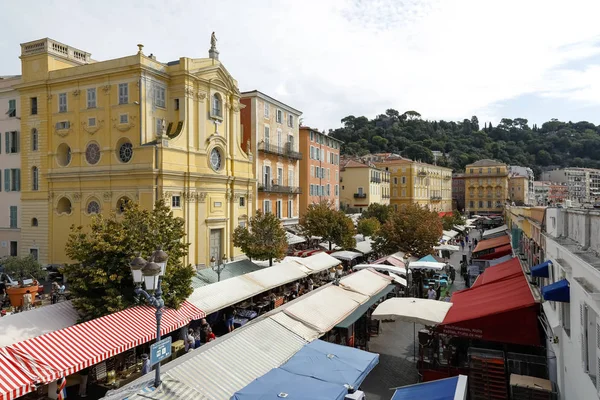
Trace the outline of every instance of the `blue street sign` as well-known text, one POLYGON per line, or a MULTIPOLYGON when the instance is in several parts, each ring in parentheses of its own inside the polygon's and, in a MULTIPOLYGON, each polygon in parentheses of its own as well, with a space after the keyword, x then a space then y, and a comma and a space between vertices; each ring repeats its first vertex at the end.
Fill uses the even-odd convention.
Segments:
POLYGON ((156 343, 152 344, 150 350, 150 361, 152 366, 165 359, 171 356, 171 337, 169 336, 156 343))

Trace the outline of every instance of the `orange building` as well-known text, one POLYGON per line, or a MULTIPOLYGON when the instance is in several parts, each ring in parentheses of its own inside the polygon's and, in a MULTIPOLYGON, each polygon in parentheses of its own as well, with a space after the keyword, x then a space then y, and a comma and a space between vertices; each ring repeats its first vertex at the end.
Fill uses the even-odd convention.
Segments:
POLYGON ((300 214, 302 215, 310 204, 317 203, 323 200, 328 200, 334 205, 336 209, 339 209, 339 197, 340 191, 339 184, 340 178, 339 174, 340 154, 341 141, 311 128, 302 126, 300 129, 300 151, 305 155, 300 162, 300 184, 302 191, 300 195, 300 214))
POLYGON ((301 112, 259 91, 254 91, 241 93, 241 103, 245 106, 241 111, 241 120, 244 146, 252 156, 253 171, 257 180, 257 184, 255 209, 275 213, 284 225, 294 225, 298 223, 299 213, 299 194, 301 190, 298 182, 299 174, 299 162, 303 157, 302 153, 299 148, 299 119, 301 112))

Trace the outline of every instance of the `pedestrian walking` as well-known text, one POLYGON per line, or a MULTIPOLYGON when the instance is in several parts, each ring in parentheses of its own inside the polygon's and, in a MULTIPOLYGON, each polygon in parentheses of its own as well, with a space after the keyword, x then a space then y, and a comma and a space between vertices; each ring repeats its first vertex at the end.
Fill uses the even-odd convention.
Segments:
POLYGON ((450 279, 452 284, 454 283, 456 275, 455 269, 452 267, 450 267, 450 279))
POLYGON ((434 286, 430 286, 428 292, 428 299, 435 299, 436 297, 436 290, 432 287, 434 286))
POLYGON ((234 322, 235 312, 234 308, 230 306, 231 307, 227 307, 224 311, 227 329, 228 329, 228 332, 232 332, 234 329, 234 322))
POLYGON ((23 310, 26 311, 30 309, 31 307, 32 298, 29 290, 27 290, 25 294, 23 296, 23 310))
POLYGON ((185 351, 187 352, 193 350, 195 347, 195 339, 193 335, 193 329, 190 328, 187 333, 184 345, 185 347, 185 351))
POLYGON ((147 354, 142 354, 141 359, 142 357, 142 367, 141 371, 142 375, 144 375, 150 372, 151 372, 151 366, 149 358, 147 354))
POLYGON ((78 393, 79 397, 83 398, 87 397, 87 384, 89 372, 89 368, 84 368, 79 372, 80 377, 79 388, 78 393))

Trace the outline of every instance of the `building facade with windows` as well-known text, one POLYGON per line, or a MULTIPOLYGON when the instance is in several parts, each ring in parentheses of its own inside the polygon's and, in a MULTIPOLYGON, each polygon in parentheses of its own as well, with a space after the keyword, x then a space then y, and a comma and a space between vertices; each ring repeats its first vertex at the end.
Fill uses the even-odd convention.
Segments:
MULTIPOLYGON (((513 177, 522 177, 526 179, 526 186, 522 192, 524 193, 523 198, 523 204, 531 206, 535 205, 535 194, 534 185, 535 177, 534 173, 532 169, 527 167, 513 165, 508 167, 509 175, 509 180, 513 177)), ((509 194, 511 193, 510 188, 510 181, 509 184, 509 194)))
MULTIPOLYGON (((21 210, 21 173, 20 126, 21 104, 18 92, 12 87, 21 82, 20 76, 0 76, 0 258, 18 255, 21 238, 21 222, 20 218, 21 210)), ((34 250, 32 255, 36 255, 34 250)))
POLYGON ((249 148, 253 158, 253 172, 257 178, 256 197, 256 207, 264 212, 274 212, 285 225, 294 225, 298 223, 299 217, 299 198, 301 190, 299 183, 299 166, 303 155, 300 151, 299 130, 299 120, 301 112, 257 90, 240 94, 242 98, 241 121, 243 133, 243 143, 249 148))
POLYGON ((509 188, 509 198, 511 203, 515 203, 517 205, 530 205, 529 192, 528 177, 519 175, 515 175, 510 177, 508 182, 509 188))
POLYGON ((543 206, 555 205, 564 202, 568 197, 568 189, 566 183, 559 183, 544 181, 534 181, 534 188, 535 204, 543 206))
POLYGON ((210 58, 193 59, 183 57, 175 61, 164 63, 144 54, 140 44, 137 53, 117 59, 99 62, 92 60, 89 53, 49 39, 21 44, 22 82, 18 86, 21 108, 21 165, 25 173, 21 174, 22 198, 22 235, 20 253, 25 254, 32 248, 39 248, 39 258, 42 263, 62 263, 70 261, 64 251, 71 225, 86 227, 95 213, 121 212, 128 202, 135 202, 150 210, 158 199, 165 199, 176 216, 185 219, 186 240, 190 243, 188 259, 183 261, 199 266, 208 265, 210 258, 234 258, 242 253, 232 245, 233 229, 252 214, 255 182, 250 160, 243 145, 240 124, 240 95, 236 81, 218 60, 218 53, 212 51, 210 58))
POLYGON ((338 210, 340 206, 340 150, 342 142, 336 139, 309 127, 301 126, 299 131, 300 135, 300 151, 303 155, 300 164, 300 170, 299 174, 301 191, 300 198, 300 207, 299 214, 302 216, 310 204, 318 203, 322 201, 329 201, 338 210))
POLYGON ((452 175, 452 198, 456 205, 456 209, 463 213, 465 209, 465 173, 456 173, 452 175))
POLYGON ((468 165, 465 168, 465 193, 466 213, 469 215, 481 215, 500 214, 503 212, 505 203, 508 199, 508 168, 506 164, 494 160, 484 159, 468 165))
POLYGON ((352 159, 343 159, 341 164, 340 177, 341 188, 340 195, 340 206, 352 212, 362 213, 371 204, 377 203, 386 205, 390 204, 390 173, 384 169, 379 168, 369 161, 364 162, 352 159))
POLYGON ((577 168, 574 167, 570 168, 559 169, 548 171, 542 173, 542 180, 566 184, 568 192, 568 199, 581 204, 596 202, 600 199, 600 170, 589 168, 577 168))
POLYGON ((390 202, 396 210, 411 204, 415 204, 433 211, 444 213, 452 211, 452 169, 419 162, 397 156, 384 158, 376 162, 377 167, 390 173, 390 187, 391 191, 390 202))

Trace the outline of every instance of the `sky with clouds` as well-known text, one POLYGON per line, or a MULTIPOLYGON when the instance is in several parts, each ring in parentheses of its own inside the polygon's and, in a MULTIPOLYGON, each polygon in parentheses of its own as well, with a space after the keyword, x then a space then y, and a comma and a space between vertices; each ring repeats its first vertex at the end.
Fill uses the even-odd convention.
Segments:
POLYGON ((600 123, 600 0, 307 0, 238 0, 113 0, 91 1, 53 0, 3 1, 0 22, 4 33, 0 38, 0 75, 20 74, 20 43, 48 37, 89 52, 96 61, 136 54, 136 43, 143 43, 145 54, 154 53, 162 63, 183 57, 206 58, 211 31, 216 31, 221 61, 237 80, 242 91, 258 89, 302 111, 305 124, 321 129, 337 128, 342 118, 348 115, 373 117, 389 108, 419 111, 425 119, 461 120, 477 114, 480 121, 492 121, 495 126, 502 117, 524 117, 536 124, 553 118, 600 123))

